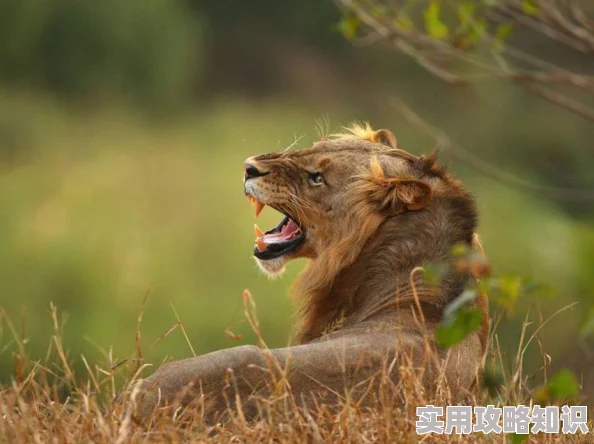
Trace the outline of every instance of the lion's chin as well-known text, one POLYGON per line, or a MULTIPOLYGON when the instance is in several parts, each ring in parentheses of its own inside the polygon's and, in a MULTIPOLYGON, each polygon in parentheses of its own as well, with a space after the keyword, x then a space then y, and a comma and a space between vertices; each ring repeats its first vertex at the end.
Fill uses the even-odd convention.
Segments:
POLYGON ((284 273, 287 260, 286 256, 281 256, 276 258, 265 260, 254 257, 255 260, 258 266, 262 271, 265 274, 271 279, 275 279, 280 277, 284 273))

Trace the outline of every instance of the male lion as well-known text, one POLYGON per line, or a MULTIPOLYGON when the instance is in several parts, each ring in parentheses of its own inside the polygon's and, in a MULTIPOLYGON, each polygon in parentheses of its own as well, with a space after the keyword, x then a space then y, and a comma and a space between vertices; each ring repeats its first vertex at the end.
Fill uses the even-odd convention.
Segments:
POLYGON ((198 398, 212 416, 222 413, 228 405, 241 401, 243 410, 254 415, 253 394, 268 394, 275 389, 270 382, 282 379, 300 406, 311 406, 322 397, 325 403, 338 402, 346 392, 352 397, 380 386, 386 375, 394 381, 398 380, 398 366, 388 364, 406 356, 414 366, 423 368, 422 383, 429 388, 441 374, 453 392, 465 392, 474 382, 484 351, 488 318, 485 298, 475 302, 483 311, 483 328, 447 351, 436 346, 432 335, 442 316, 445 305, 456 298, 473 280, 470 271, 454 266, 453 247, 459 244, 481 249, 474 234, 477 216, 473 199, 461 184, 436 164, 435 155, 417 157, 397 147, 394 135, 388 130, 375 131, 367 125, 350 127, 348 132, 320 140, 307 149, 264 154, 247 159, 245 163, 244 192, 255 206, 257 216, 265 204, 286 215, 277 227, 264 233, 255 225, 256 243, 253 253, 261 269, 272 277, 282 273, 286 262, 294 258, 308 258, 309 262, 296 282, 295 293, 305 299, 296 345, 272 350, 245 345, 163 365, 141 384, 138 415, 145 418, 159 404, 171 404, 176 400, 185 405, 198 398), (425 283, 421 267, 433 264, 449 264, 448 271, 438 283, 425 283))

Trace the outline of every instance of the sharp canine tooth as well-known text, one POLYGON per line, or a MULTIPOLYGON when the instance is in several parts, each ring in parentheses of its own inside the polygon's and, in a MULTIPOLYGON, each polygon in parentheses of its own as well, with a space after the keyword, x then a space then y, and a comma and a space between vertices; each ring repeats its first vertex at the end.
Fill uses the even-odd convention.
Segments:
POLYGON ((258 217, 265 205, 254 197, 250 195, 247 196, 250 202, 254 207, 255 217, 258 217))
POLYGON ((255 208, 255 217, 258 217, 265 205, 266 204, 264 204, 256 199, 253 200, 255 200, 254 204, 255 208))
POLYGON ((254 224, 254 233, 257 238, 259 238, 263 236, 264 235, 263 231, 259 228, 257 224, 254 224))
POLYGON ((261 239, 262 238, 258 238, 255 240, 257 248, 259 251, 263 251, 266 250, 267 246, 266 245, 261 239))

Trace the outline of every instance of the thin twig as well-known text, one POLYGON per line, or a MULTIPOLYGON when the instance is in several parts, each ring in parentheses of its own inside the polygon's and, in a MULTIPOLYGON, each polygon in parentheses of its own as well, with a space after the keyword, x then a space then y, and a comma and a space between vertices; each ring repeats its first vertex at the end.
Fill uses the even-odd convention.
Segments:
MULTIPOLYGON (((373 36, 372 42, 383 40, 390 44, 398 51, 410 57, 432 74, 447 83, 460 85, 485 78, 501 78, 506 79, 524 88, 529 92, 542 98, 589 121, 594 122, 594 108, 548 86, 567 85, 594 93, 594 78, 589 75, 576 73, 534 55, 513 47, 509 42, 499 46, 499 51, 493 51, 499 40, 487 30, 481 38, 482 45, 475 44, 475 48, 486 48, 486 53, 495 56, 495 63, 485 63, 480 56, 481 52, 464 50, 458 48, 452 39, 438 40, 420 30, 415 29, 404 31, 398 28, 391 14, 373 14, 373 8, 381 6, 381 2, 362 3, 351 0, 335 0, 339 7, 350 13, 354 13, 370 32, 367 34, 373 36), (451 66, 441 62, 437 57, 445 57, 450 61, 458 61, 475 69, 475 74, 465 72, 463 66, 458 66, 456 70, 451 66), (513 58, 514 65, 511 60, 504 60, 505 55, 513 58), (529 69, 521 68, 529 64, 529 69)), ((567 17, 559 8, 555 2, 539 2, 539 13, 533 16, 526 14, 520 1, 508 0, 500 2, 496 7, 487 9, 484 17, 499 23, 510 23, 508 17, 517 21, 519 26, 530 27, 552 39, 566 44, 579 51, 590 53, 594 50, 594 31, 585 24, 591 23, 575 3, 568 0, 571 11, 567 17), (573 19, 577 15, 581 20, 573 19)), ((362 43, 365 36, 360 38, 362 43)))
POLYGON ((400 97, 396 97, 391 100, 393 105, 403 116, 408 123, 415 128, 432 137, 437 141, 439 147, 447 151, 479 172, 509 187, 538 196, 543 197, 560 200, 575 201, 589 201, 594 200, 594 190, 582 189, 574 189, 544 186, 528 182, 506 171, 500 169, 483 160, 462 147, 458 144, 453 142, 443 131, 435 127, 423 119, 414 111, 400 97))

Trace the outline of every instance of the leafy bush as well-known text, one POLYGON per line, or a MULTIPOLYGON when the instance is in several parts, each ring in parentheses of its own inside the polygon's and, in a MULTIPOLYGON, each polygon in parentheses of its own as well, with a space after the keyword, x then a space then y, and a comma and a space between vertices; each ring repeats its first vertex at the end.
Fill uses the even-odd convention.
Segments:
POLYGON ((200 57, 200 25, 182 2, 162 0, 57 0, 35 1, 7 0, 0 15, 0 78, 7 83, 48 88, 75 97, 84 97, 105 93, 116 94, 137 102, 160 105, 165 102, 181 98, 190 90, 198 72, 200 57))

